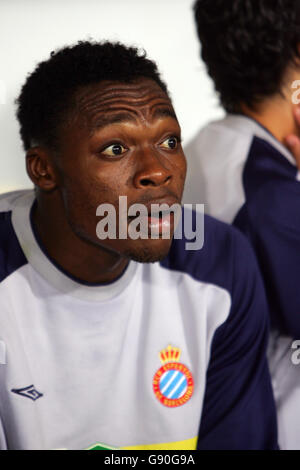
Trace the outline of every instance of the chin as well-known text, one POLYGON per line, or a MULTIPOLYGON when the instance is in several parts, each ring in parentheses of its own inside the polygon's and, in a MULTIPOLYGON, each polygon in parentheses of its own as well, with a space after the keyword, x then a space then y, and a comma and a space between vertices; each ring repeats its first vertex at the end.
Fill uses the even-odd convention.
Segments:
POLYGON ((161 261, 168 255, 170 248, 171 244, 170 240, 167 240, 167 243, 162 243, 155 245, 155 243, 150 244, 148 243, 143 246, 133 246, 125 250, 123 254, 130 259, 137 262, 142 263, 153 263, 161 261))

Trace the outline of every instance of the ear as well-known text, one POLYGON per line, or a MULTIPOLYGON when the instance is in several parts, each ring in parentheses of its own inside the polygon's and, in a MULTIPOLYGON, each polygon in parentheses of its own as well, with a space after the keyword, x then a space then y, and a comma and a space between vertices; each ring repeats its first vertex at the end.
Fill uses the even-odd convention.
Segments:
POLYGON ((38 186, 41 190, 46 191, 51 191, 57 187, 57 178, 52 164, 51 163, 50 153, 41 147, 35 147, 30 149, 26 153, 26 166, 27 172, 34 185, 38 186))

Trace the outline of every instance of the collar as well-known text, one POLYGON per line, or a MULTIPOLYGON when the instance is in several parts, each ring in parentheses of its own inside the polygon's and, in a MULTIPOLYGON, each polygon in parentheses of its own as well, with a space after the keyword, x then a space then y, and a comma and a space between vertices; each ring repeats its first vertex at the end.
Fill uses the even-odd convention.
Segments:
POLYGON ((17 237, 25 256, 32 267, 47 281, 55 288, 61 292, 83 300, 94 301, 106 301, 116 296, 126 289, 135 275, 139 268, 139 264, 131 260, 124 272, 116 281, 110 283, 91 285, 80 282, 71 277, 52 261, 38 242, 33 230, 30 219, 31 211, 35 201, 34 191, 28 191, 14 201, 12 212, 12 223, 17 237))
POLYGON ((275 148, 294 166, 297 166, 294 158, 290 151, 280 142, 263 126, 255 120, 251 118, 244 115, 234 114, 229 114, 223 119, 222 124, 225 126, 247 135, 253 135, 264 140, 268 142, 275 148))

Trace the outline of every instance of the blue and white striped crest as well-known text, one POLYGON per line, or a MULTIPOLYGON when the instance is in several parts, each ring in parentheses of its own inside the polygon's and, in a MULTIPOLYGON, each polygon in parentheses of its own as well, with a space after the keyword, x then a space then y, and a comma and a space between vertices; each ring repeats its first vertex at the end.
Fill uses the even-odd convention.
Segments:
POLYGON ((188 386, 187 379, 184 373, 177 370, 169 370, 164 373, 161 377, 159 385, 159 388, 162 395, 169 399, 176 399, 180 398, 184 395, 186 391, 188 386))

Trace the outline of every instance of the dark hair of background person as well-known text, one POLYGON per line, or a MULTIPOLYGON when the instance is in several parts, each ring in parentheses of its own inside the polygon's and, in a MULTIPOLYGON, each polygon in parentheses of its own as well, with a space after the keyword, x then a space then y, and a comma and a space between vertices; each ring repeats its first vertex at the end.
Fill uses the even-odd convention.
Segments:
POLYGON ((201 54, 210 76, 213 80, 222 104, 226 111, 233 113, 240 111, 240 103, 244 103, 251 109, 255 110, 256 106, 267 97, 280 93, 283 83, 284 76, 288 66, 300 58, 300 0, 198 0, 194 5, 194 10, 198 36, 201 43, 201 54))
POLYGON ((44 145, 50 149, 57 150, 59 145, 58 133, 60 126, 66 119, 72 107, 72 100, 76 91, 81 87, 98 83, 105 80, 129 83, 140 77, 152 79, 168 94, 166 85, 161 79, 155 62, 148 59, 145 52, 133 47, 127 47, 119 43, 84 41, 80 41, 72 46, 65 47, 51 53, 49 60, 39 63, 34 71, 28 77, 16 102, 17 106, 17 116, 20 126, 20 133, 24 148, 26 151, 36 142, 40 145, 44 145))

